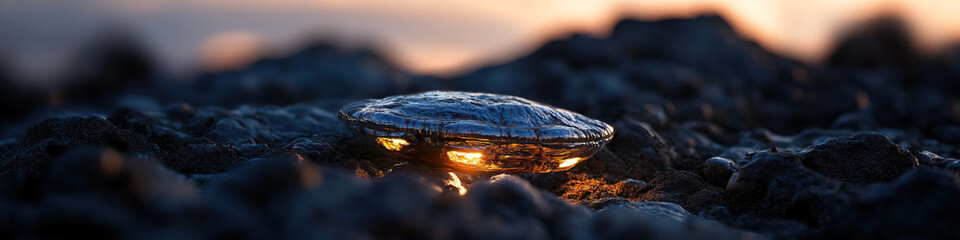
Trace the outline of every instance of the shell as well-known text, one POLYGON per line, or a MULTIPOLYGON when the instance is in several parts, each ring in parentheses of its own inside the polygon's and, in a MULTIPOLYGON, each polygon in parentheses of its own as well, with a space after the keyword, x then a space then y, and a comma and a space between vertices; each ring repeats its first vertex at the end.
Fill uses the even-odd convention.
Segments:
POLYGON ((566 170, 597 152, 612 138, 614 131, 608 124, 562 109, 555 108, 519 97, 484 93, 452 92, 433 91, 418 94, 394 96, 375 100, 368 100, 349 104, 342 107, 338 115, 365 140, 390 154, 435 166, 466 172, 549 172, 566 170))

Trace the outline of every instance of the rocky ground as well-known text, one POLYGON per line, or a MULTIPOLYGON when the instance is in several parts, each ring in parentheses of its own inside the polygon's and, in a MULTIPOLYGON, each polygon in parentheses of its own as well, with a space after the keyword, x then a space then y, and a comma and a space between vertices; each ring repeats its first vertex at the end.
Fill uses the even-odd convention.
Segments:
POLYGON ((0 72, 0 98, 6 102, 0 141, 0 236, 15 238, 73 238, 79 236, 102 238, 430 238, 453 239, 523 238, 578 239, 601 238, 700 239, 908 239, 960 238, 960 209, 952 206, 960 197, 960 147, 960 47, 932 56, 919 55, 896 20, 882 19, 844 38, 824 65, 810 66, 770 53, 736 35, 728 24, 717 16, 650 22, 624 20, 606 38, 578 35, 550 42, 523 58, 449 79, 410 74, 371 51, 317 45, 286 57, 264 60, 239 71, 206 74, 191 81, 173 81, 157 71, 129 44, 115 44, 86 60, 90 66, 70 85, 53 92, 22 89, 0 72), (477 91, 517 95, 581 113, 615 125, 616 136, 604 150, 566 173, 466 176, 467 194, 459 196, 447 173, 378 154, 357 141, 335 115, 340 105, 360 99, 439 89, 477 91))

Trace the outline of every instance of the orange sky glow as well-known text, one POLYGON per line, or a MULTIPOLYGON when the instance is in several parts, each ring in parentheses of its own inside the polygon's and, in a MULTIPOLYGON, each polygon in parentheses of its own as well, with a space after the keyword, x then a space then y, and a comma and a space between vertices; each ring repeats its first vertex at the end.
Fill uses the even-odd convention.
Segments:
MULTIPOLYGON (((366 33, 378 38, 390 47, 402 65, 419 72, 440 74, 453 73, 472 68, 482 62, 502 60, 521 54, 549 39, 575 31, 592 33, 601 36, 607 33, 615 22, 623 17, 630 17, 651 20, 674 17, 691 17, 706 13, 716 13, 726 18, 744 36, 775 52, 809 62, 815 62, 821 59, 832 49, 835 36, 857 22, 886 13, 898 14, 904 17, 917 36, 917 41, 929 51, 960 38, 960 3, 954 1, 934 0, 910 1, 884 1, 864 0, 842 1, 820 0, 804 1, 775 0, 771 1, 729 0, 649 0, 627 1, 608 0, 592 1, 510 1, 504 0, 482 1, 433 1, 429 0, 387 1, 362 0, 358 1, 313 1, 287 0, 288 4, 277 4, 272 11, 284 11, 284 7, 310 7, 348 11, 372 11, 404 18, 421 18, 426 21, 474 22, 488 22, 499 23, 509 35, 487 36, 493 42, 472 47, 469 43, 412 41, 401 32, 366 33)), ((237 8, 263 9, 259 1, 243 1, 237 8)), ((221 5, 215 0, 207 3, 211 7, 221 5)))
MULTIPOLYGON (((547 40, 565 35, 575 31, 604 36, 616 21, 624 17, 652 20, 675 17, 691 17, 706 13, 716 13, 728 20, 740 34, 777 53, 813 63, 823 58, 832 49, 833 39, 854 24, 883 13, 895 13, 903 17, 923 50, 933 51, 960 38, 960 2, 944 0, 811 0, 807 1, 773 0, 605 0, 584 1, 564 0, 493 0, 481 1, 459 0, 402 0, 151 0, 131 1, 111 0, 86 0, 103 9, 95 12, 127 23, 140 32, 157 51, 160 59, 176 69, 198 70, 196 66, 210 70, 238 68, 265 53, 292 51, 307 38, 320 36, 352 43, 373 44, 385 50, 390 57, 403 67, 418 73, 449 75, 524 55, 547 40), (194 21, 202 23, 195 26, 185 21, 194 21)), ((7 3, 0 1, 8 9, 30 4, 7 3)))

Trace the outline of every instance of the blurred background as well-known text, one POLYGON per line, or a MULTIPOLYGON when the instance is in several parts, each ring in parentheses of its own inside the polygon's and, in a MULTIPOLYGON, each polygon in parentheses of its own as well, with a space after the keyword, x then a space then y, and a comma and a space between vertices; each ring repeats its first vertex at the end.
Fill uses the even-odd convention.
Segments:
POLYGON ((63 79, 63 70, 77 63, 76 56, 85 45, 111 34, 125 34, 147 51, 158 66, 177 74, 192 74, 198 71, 236 69, 264 56, 284 54, 317 40, 333 40, 343 44, 377 46, 404 68, 418 73, 450 76, 485 64, 519 56, 548 40, 574 31, 605 35, 616 21, 626 17, 646 20, 694 16, 705 13, 718 14, 732 24, 738 33, 772 51, 808 62, 820 61, 833 46, 833 40, 857 22, 883 15, 899 15, 912 30, 914 39, 929 52, 960 38, 960 4, 946 0, 938 0, 770 1, 739 0, 729 1, 694 0, 668 1, 659 0, 539 1, 443 1, 421 0, 397 1, 365 0, 352 1, 334 0, 311 1, 305 0, 240 0, 160 1, 83 0, 73 1, 52 0, 24 1, 0 0, 0 47, 8 68, 34 85, 54 85, 63 79))
MULTIPOLYGON (((43 112, 84 111, 88 109, 108 109, 122 102, 161 105, 177 102, 229 106, 244 104, 287 104, 326 98, 352 99, 433 89, 491 90, 446 83, 486 66, 505 63, 532 53, 551 40, 569 37, 573 32, 600 39, 607 38, 621 19, 648 21, 716 15, 732 27, 733 33, 772 53, 803 65, 818 66, 829 60, 844 38, 875 25, 891 26, 894 42, 902 40, 908 53, 934 56, 950 48, 960 37, 960 4, 949 0, 759 1, 670 0, 530 1, 336 0, 311 1, 305 0, 151 0, 131 1, 109 0, 44 0, 30 1, 0 0, 0 79, 3 85, 3 120, 10 124, 21 122, 28 113, 43 112), (261 98, 236 93, 256 92, 261 98)), ((571 108, 577 107, 533 95, 528 97, 571 108)), ((792 74, 808 74, 803 67, 792 74)), ((649 39, 669 39, 652 36, 640 36, 649 39)), ((685 32, 682 26, 669 31, 685 32)), ((31 117, 42 120, 45 113, 31 117)))

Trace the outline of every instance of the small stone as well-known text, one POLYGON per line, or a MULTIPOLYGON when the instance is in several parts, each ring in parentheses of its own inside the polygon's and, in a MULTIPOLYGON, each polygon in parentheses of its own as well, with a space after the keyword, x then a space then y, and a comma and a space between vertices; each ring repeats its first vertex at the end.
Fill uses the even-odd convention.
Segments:
POLYGON ((919 165, 928 165, 926 166, 942 164, 942 162, 943 158, 935 153, 928 151, 922 151, 917 156, 918 161, 919 165))
POLYGON ((704 162, 700 171, 700 175, 712 185, 719 187, 725 187, 727 184, 730 178, 737 170, 737 165, 732 160, 721 157, 711 157, 704 162))
POLYGON ((626 206, 641 213, 656 216, 672 219, 681 222, 692 215, 682 207, 674 203, 666 202, 633 202, 628 204, 624 204, 621 206, 626 206))

